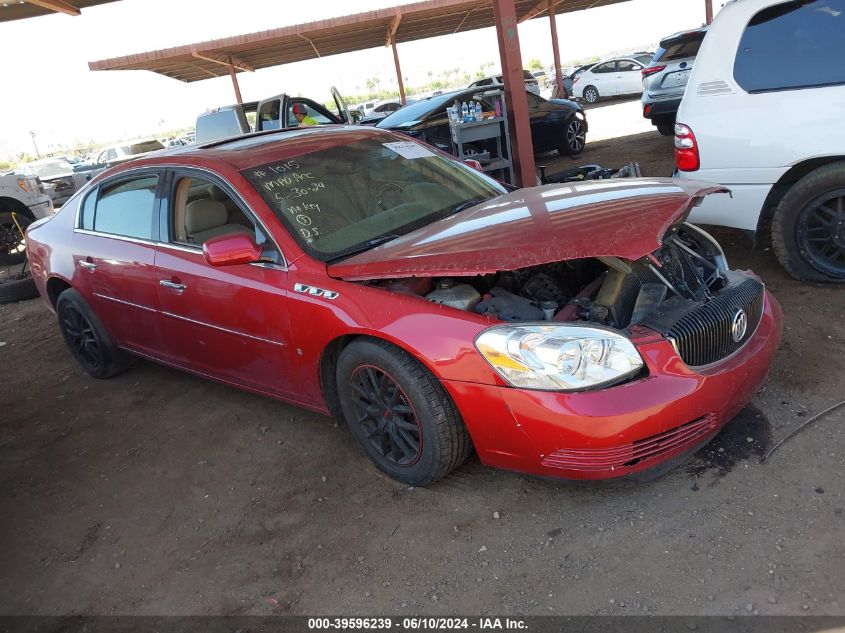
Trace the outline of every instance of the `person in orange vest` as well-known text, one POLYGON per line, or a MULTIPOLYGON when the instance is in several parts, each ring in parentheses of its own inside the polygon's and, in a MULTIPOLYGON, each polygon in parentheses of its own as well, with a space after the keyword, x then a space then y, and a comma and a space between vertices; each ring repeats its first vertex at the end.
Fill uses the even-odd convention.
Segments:
POLYGON ((316 120, 308 115, 305 106, 299 103, 294 103, 292 109, 293 113, 298 123, 297 127, 313 126, 318 124, 316 120))

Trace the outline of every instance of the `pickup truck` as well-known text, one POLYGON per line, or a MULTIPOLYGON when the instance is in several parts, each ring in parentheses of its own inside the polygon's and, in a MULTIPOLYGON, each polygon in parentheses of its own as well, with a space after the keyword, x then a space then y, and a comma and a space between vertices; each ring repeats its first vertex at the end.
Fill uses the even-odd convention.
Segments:
POLYGON ((196 144, 202 144, 254 132, 266 130, 293 128, 299 126, 293 114, 293 106, 298 104, 304 107, 308 116, 316 120, 319 125, 353 123, 354 120, 341 96, 336 89, 332 87, 332 94, 338 111, 334 114, 323 105, 304 97, 293 97, 286 94, 281 94, 262 100, 220 107, 199 115, 196 124, 196 144))
POLYGON ((27 225, 34 220, 49 216, 55 212, 53 204, 38 177, 14 174, 0 175, 0 265, 8 265, 22 262, 24 258, 23 240, 12 215, 14 211, 20 224, 27 225))

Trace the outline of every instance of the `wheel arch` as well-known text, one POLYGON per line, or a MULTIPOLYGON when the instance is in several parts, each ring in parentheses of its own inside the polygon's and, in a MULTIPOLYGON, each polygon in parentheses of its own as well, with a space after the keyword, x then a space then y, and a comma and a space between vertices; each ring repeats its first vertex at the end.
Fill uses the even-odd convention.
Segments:
POLYGON ((32 219, 36 219, 35 218, 30 209, 21 201, 15 198, 0 195, 0 212, 5 208, 8 208, 12 211, 23 214, 32 219))
POLYGON ((57 276, 53 276, 47 280, 46 285, 47 297, 51 306, 55 311, 59 295, 66 290, 72 288, 72 285, 66 280, 57 276))
POLYGON ((839 162, 845 162, 845 155, 830 155, 832 156, 816 157, 799 162, 794 165, 782 175, 780 179, 773 185, 765 200, 759 217, 756 231, 758 234, 769 227, 775 210, 783 198, 787 194, 791 187, 811 172, 821 167, 839 162))
POLYGON ((405 352, 422 365, 436 380, 440 380, 436 371, 418 352, 399 341, 389 337, 376 335, 369 332, 358 332, 338 336, 328 342, 323 349, 318 362, 318 379, 321 392, 331 415, 339 419, 343 419, 338 392, 338 387, 334 370, 341 353, 348 345, 357 340, 367 340, 383 342, 390 344, 405 352))

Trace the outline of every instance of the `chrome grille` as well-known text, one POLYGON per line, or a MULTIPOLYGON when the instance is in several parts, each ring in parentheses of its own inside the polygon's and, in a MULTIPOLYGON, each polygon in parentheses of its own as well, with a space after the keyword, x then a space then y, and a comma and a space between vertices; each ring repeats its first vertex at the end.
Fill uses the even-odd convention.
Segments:
POLYGON ((741 348, 754 333, 762 315, 765 295, 763 284, 753 279, 748 279, 735 287, 724 291, 719 295, 700 307, 684 315, 668 330, 668 336, 687 365, 697 367, 712 364, 729 356, 741 348), (744 336, 738 341, 734 340, 732 330, 734 318, 740 308, 746 312, 747 326, 744 336))

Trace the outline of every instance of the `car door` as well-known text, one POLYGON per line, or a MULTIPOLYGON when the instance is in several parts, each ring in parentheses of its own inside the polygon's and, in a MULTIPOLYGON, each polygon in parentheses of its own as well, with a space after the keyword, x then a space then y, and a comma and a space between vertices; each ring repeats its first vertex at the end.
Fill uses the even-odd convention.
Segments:
POLYGON ((596 66, 590 70, 585 72, 580 81, 582 90, 588 85, 593 85, 598 89, 599 95, 603 97, 616 95, 618 90, 616 78, 616 61, 610 61, 596 66))
POLYGON ((107 330, 120 345, 144 354, 156 355, 160 344, 160 318, 158 300, 158 281, 155 274, 155 242, 157 238, 159 201, 157 195, 162 180, 159 171, 147 169, 124 173, 99 184, 88 192, 83 200, 72 242, 73 258, 75 266, 74 285, 87 299, 107 330))
POLYGON ((280 395, 290 395, 291 337, 287 301, 287 269, 267 231, 230 184, 207 173, 184 169, 170 172, 161 211, 162 235, 156 258, 157 290, 162 313, 163 340, 171 362, 205 375, 266 393, 280 395), (262 263, 211 266, 203 255, 203 244, 214 237, 243 233, 264 247, 262 263))
POLYGON ((642 80, 642 72, 643 66, 634 60, 617 60, 617 70, 616 75, 617 87, 617 94, 628 94, 641 93, 643 89, 642 80))
POLYGON ((561 133, 555 134, 555 119, 547 101, 531 93, 529 91, 526 95, 528 103, 529 118, 533 147, 535 152, 547 151, 557 146, 561 133))

